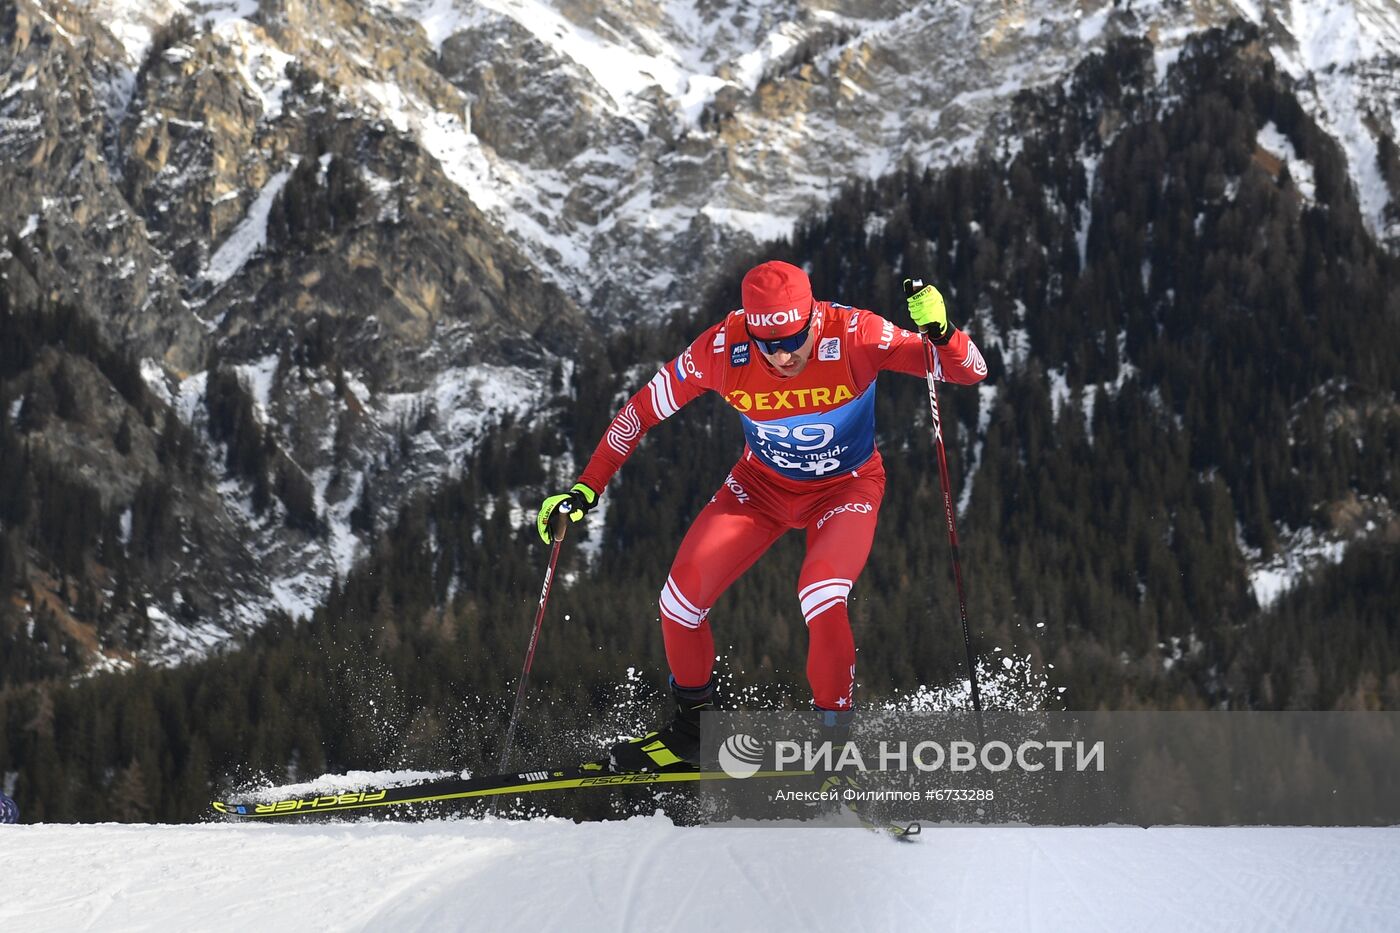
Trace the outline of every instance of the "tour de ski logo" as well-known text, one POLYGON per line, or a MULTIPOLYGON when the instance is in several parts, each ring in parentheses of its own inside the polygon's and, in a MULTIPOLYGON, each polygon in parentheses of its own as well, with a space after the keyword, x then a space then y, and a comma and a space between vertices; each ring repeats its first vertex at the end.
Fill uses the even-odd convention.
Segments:
POLYGON ((833 337, 831 338, 825 338, 821 340, 818 351, 818 359, 822 361, 832 361, 839 360, 841 356, 841 342, 839 337, 833 337))
POLYGON ((718 752, 718 760, 723 771, 731 777, 737 779, 743 779, 753 776, 761 767, 764 752, 762 743, 750 735, 743 733, 735 733, 725 740, 718 752))

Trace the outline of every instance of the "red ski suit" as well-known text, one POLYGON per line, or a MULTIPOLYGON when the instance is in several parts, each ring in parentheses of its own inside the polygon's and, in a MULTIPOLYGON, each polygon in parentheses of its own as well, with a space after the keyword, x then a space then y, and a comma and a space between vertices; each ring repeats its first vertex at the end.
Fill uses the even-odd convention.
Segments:
MULTIPOLYGON (((621 408, 578 480, 600 493, 648 430, 709 389, 718 392, 739 412, 748 442, 742 457, 685 535, 659 599, 668 662, 677 684, 696 688, 710 681, 715 658, 714 643, 707 616, 716 599, 787 530, 805 527, 807 548, 798 583, 798 598, 809 632, 807 673, 815 704, 822 709, 850 709, 853 703, 855 651, 847 609, 848 594, 868 558, 886 478, 874 440, 874 384, 879 371, 888 369, 923 377, 926 369, 922 338, 870 312, 828 302, 815 303, 811 338, 815 343, 807 364, 798 374, 784 378, 771 367, 747 334, 743 310, 735 311, 702 334, 621 408)), ((968 386, 986 377, 985 361, 965 333, 956 330, 947 344, 937 348, 935 378, 968 386)))

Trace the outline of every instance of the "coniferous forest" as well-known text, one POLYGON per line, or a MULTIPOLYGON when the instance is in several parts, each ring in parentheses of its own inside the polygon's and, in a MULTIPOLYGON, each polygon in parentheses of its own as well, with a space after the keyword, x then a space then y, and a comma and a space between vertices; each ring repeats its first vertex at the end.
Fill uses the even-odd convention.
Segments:
MULTIPOLYGON (((196 664, 70 679, 59 627, 28 623, 8 599, 0 607, 0 774, 14 773, 30 820, 198 819, 214 789, 263 774, 280 781, 357 767, 493 768, 547 559, 531 524, 540 498, 570 485, 621 400, 737 301, 738 279, 753 262, 780 257, 809 267, 817 296, 869 308, 909 327, 899 280, 911 273, 935 282, 986 355, 991 375, 981 387, 940 391, 959 525, 975 651, 1029 656, 1066 708, 1400 709, 1400 540, 1382 528, 1264 610, 1256 602, 1242 551, 1267 557, 1301 529, 1338 530, 1362 503, 1400 504, 1400 265, 1367 234, 1338 151, 1239 27, 1193 39, 1174 66, 1165 103, 1154 91, 1152 47, 1126 39, 1083 65, 1072 83, 1018 100, 1019 151, 939 172, 909 166, 876 182, 853 182, 785 242, 722 258, 725 285, 672 321, 621 333, 558 371, 548 403, 527 420, 503 420, 466 459, 458 477, 419 497, 377 532, 376 548, 309 620, 276 619, 234 648, 196 664), (1313 171, 1305 186, 1255 141, 1271 123, 1313 171)), ((664 664, 655 600, 683 531, 722 480, 743 446, 735 416, 709 396, 654 430, 606 492, 606 518, 567 541, 534 669, 517 761, 602 714, 633 667, 660 710, 664 664)), ((138 370, 83 329, 78 311, 7 305, 0 348, 0 411, 24 399, 16 418, 0 421, 0 585, 14 591, 35 562, 53 576, 159 557, 162 514, 154 496, 127 531, 78 475, 26 444, 27 419, 65 417, 65 377, 43 348, 62 343, 128 389, 163 451, 158 470, 203 470, 180 426, 143 395, 138 370)), ((861 703, 966 677, 923 381, 887 373, 877 394, 879 441, 890 477, 874 552, 852 595, 861 703)), ((719 602, 710 617, 732 686, 769 685, 773 703, 804 703, 805 634, 794 591, 802 540, 790 534, 719 602)), ((240 411, 236 383, 210 378, 229 469, 275 478, 240 411)), ((305 498, 273 484, 265 494, 305 498)))

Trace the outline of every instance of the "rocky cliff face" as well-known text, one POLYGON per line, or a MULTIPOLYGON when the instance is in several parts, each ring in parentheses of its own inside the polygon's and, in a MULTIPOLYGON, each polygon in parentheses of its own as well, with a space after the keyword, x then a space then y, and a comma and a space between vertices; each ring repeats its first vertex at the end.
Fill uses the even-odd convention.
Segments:
MULTIPOLYGON (((5 191, 0 268, 17 301, 73 301, 98 321, 109 341, 143 360, 153 401, 194 432, 209 470, 172 485, 186 539, 224 542, 188 561, 170 560, 146 581, 150 604, 172 621, 192 603, 211 640, 263 618, 271 607, 304 610, 348 567, 370 526, 351 514, 391 510, 405 494, 444 473, 491 419, 534 407, 560 357, 589 350, 592 329, 653 319, 721 281, 735 248, 784 233, 839 186, 906 161, 934 166, 1018 149, 1009 103, 1020 90, 1058 81, 1115 35, 1145 35, 1156 45, 1159 78, 1188 34, 1243 14, 1258 20, 1316 119, 1343 143, 1369 224, 1386 243, 1398 242, 1395 50, 1400 48, 1400 17, 1390 4, 1262 6, 1224 2, 1076 2, 926 3, 907 0, 564 3, 539 0, 214 0, 13 0, 0 8, 0 190, 5 191), (234 437, 217 429, 208 393, 223 371, 240 379, 264 449, 266 478, 231 466, 234 437), (260 509, 262 482, 283 490, 260 509)), ((104 454, 104 440, 128 411, 92 404, 89 439, 67 443, 55 431, 33 433, 64 459, 92 450, 89 474, 113 509, 125 508, 143 479, 160 475, 155 463, 104 454)), ((176 622, 157 626, 145 649, 153 657, 189 640, 176 622)), ((162 417, 141 417, 147 447, 158 444, 162 417)))
MULTIPOLYGON (((0 178, 7 192, 6 283, 17 304, 71 301, 98 320, 110 342, 145 360, 150 389, 199 436, 212 471, 171 484, 181 536, 226 542, 198 559, 169 562, 146 579, 152 607, 172 621, 174 602, 197 601, 201 624, 223 632, 258 622, 270 608, 305 609, 352 560, 357 540, 347 517, 364 500, 390 511, 404 494, 454 466, 455 456, 492 418, 529 407, 562 349, 589 345, 579 307, 510 243, 418 140, 342 91, 331 76, 368 83, 386 73, 428 82, 422 98, 446 106, 440 95, 457 92, 425 62, 421 34, 391 19, 335 7, 268 7, 270 31, 240 18, 209 30, 180 17, 159 22, 137 58, 115 40, 100 10, 19 3, 3 22, 6 74, 0 123, 0 178), (224 469, 231 441, 211 429, 207 391, 211 367, 230 369, 242 379, 276 470, 299 474, 310 486, 318 521, 294 528, 279 497, 267 512, 251 507, 257 478, 224 469), (360 43, 323 49, 307 21, 336 25, 360 43), (303 41, 314 43, 316 71, 297 64, 303 41)), ((155 466, 112 454, 111 435, 124 416, 142 426, 152 418, 91 405, 82 417, 33 432, 32 441, 60 462, 83 466, 109 506, 120 512, 155 466), (80 422, 93 436, 73 436, 80 422)), ((203 649, 175 624, 154 626, 149 652, 203 649)))

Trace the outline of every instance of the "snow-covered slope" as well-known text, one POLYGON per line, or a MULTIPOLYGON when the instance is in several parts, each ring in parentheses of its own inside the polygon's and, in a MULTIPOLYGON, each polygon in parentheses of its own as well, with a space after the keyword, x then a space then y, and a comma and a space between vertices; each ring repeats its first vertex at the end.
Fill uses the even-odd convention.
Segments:
POLYGON ((660 816, 580 826, 566 821, 509 822, 367 823, 330 826, 0 826, 0 928, 25 931, 118 930, 529 930, 832 930, 1038 930, 1095 931, 1388 930, 1400 915, 1400 829, 929 828, 918 842, 905 845, 860 829, 679 828, 660 816))
POLYGON ((1400 83, 1396 79, 1396 58, 1400 51, 1400 3, 1362 0, 1352 3, 1291 0, 1287 3, 1260 4, 1269 19, 1261 19, 1251 3, 1240 5, 1272 31, 1271 51, 1304 91, 1299 99, 1317 122, 1340 142, 1347 155, 1351 175, 1366 222, 1382 241, 1394 246, 1400 230, 1394 214, 1386 211, 1392 201, 1378 163, 1378 128, 1393 140, 1400 129, 1400 83))

